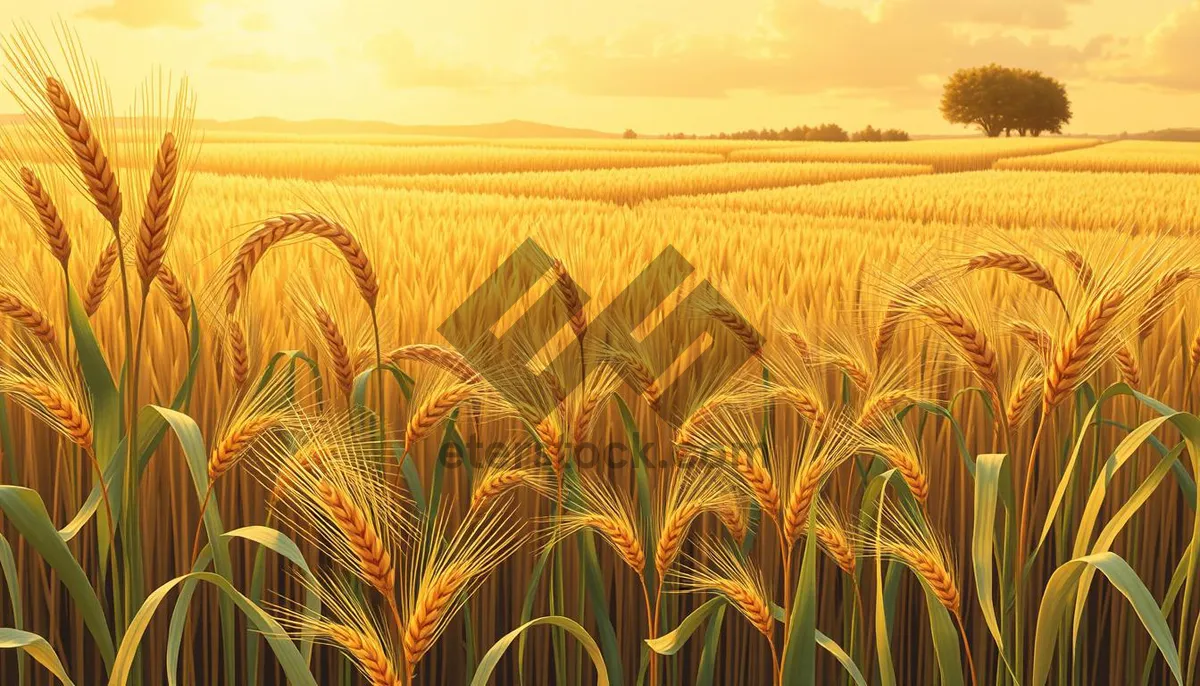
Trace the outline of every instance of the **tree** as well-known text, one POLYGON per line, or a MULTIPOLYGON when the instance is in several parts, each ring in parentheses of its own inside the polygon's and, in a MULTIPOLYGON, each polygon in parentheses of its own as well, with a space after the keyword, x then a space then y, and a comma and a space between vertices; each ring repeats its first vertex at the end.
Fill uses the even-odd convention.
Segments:
POLYGON ((1036 137, 1044 132, 1061 133, 1063 125, 1070 121, 1072 114, 1070 103, 1063 84, 1036 71, 1022 73, 1022 86, 1021 109, 1016 115, 1019 126, 1014 127, 1021 131, 1022 135, 1028 134, 1036 137))
POLYGON ((843 142, 849 140, 848 133, 838 125, 831 123, 826 123, 809 130, 804 140, 813 141, 843 142))
POLYGON ((993 64, 961 70, 954 73, 944 87, 940 110, 948 122, 976 126, 990 138, 1015 131, 1022 135, 1037 136, 1044 132, 1059 133, 1071 117, 1070 104, 1063 84, 1036 71, 1012 69, 993 64))
POLYGON ((956 70, 945 85, 941 102, 941 112, 948 122, 977 126, 986 136, 995 137, 1004 131, 1010 103, 1017 91, 1015 73, 994 63, 986 66, 956 70))
POLYGON ((626 129, 624 132, 622 137, 625 139, 635 139, 639 136, 634 130, 630 129, 626 129))
POLYGON ((893 128, 882 131, 882 140, 892 142, 902 142, 911 140, 909 134, 905 131, 893 128))
POLYGON ((851 140, 861 142, 879 142, 883 140, 883 132, 869 125, 862 130, 852 135, 851 140))

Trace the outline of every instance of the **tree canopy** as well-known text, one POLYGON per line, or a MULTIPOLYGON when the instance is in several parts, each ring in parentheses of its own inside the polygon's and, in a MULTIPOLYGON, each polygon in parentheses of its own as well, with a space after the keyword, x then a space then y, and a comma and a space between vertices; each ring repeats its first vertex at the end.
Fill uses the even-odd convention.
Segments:
POLYGON ((1062 83, 1037 71, 1003 67, 995 63, 984 66, 962 69, 954 73, 945 86, 941 102, 941 111, 947 122, 978 126, 987 136, 1011 135, 1014 131, 1022 135, 1039 136, 1043 132, 1060 133, 1064 124, 1070 121, 1072 114, 1065 87, 1062 83))

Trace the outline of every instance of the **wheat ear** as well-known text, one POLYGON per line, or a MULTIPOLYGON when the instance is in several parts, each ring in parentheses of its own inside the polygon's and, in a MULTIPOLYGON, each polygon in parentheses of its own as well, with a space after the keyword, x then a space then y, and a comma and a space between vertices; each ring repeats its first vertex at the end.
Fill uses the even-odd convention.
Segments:
POLYGON ((823 475, 823 461, 818 458, 806 464, 798 473, 784 512, 784 522, 783 533, 786 544, 790 546, 799 539, 806 524, 815 498, 819 489, 823 475))
POLYGON ((45 85, 45 94, 60 128, 66 136, 90 194, 100 214, 114 227, 118 225, 122 209, 122 199, 113 167, 89 121, 79 108, 75 100, 57 79, 48 76, 45 85))
POLYGON ((889 443, 883 443, 875 447, 882 458, 899 472, 913 495, 922 505, 927 501, 929 493, 928 477, 924 468, 914 452, 889 443))
POLYGON ((989 251, 970 258, 966 264, 966 271, 976 271, 986 269, 998 269, 1015 275, 1026 280, 1035 285, 1057 295, 1059 292, 1052 275, 1046 267, 1030 257, 1016 253, 997 251, 989 251))
POLYGON ((819 432, 823 427, 826 417, 826 411, 820 399, 814 394, 795 387, 785 386, 776 390, 776 395, 794 409, 810 426, 814 432, 819 432))
POLYGON ((837 526, 826 524, 818 524, 814 530, 817 541, 839 568, 847 575, 854 576, 856 567, 856 553, 844 530, 837 526))
POLYGON ((83 303, 85 312, 90 318, 98 310, 107 292, 107 286, 118 256, 118 242, 114 239, 109 242, 99 256, 86 284, 83 303))
POLYGON ((1064 258, 1073 269, 1077 279, 1085 291, 1090 291, 1094 282, 1094 271, 1082 254, 1074 250, 1066 250, 1063 254, 1064 258))
POLYGON ((19 172, 23 189, 37 214, 52 254, 66 270, 72 249, 71 239, 55 204, 48 191, 33 171, 27 167, 22 167, 19 172))
POLYGON ((1128 385, 1134 388, 1138 388, 1141 384, 1141 369, 1137 358, 1134 352, 1128 344, 1119 347, 1116 352, 1115 356, 1123 381, 1128 385))
POLYGON ((1052 361, 1047 370, 1043 393, 1043 403, 1046 408, 1053 408, 1082 381, 1082 377, 1098 348, 1106 328, 1117 314, 1126 297, 1123 291, 1115 289, 1096 299, 1061 343, 1056 351, 1052 361))
POLYGON ((692 521, 701 513, 702 509, 698 504, 685 503, 669 512, 665 518, 658 539, 655 552, 655 566, 660 578, 664 577, 673 563, 678 557, 692 521))
POLYGON ((45 410, 59 425, 67 437, 74 443, 90 453, 93 446, 93 431, 91 422, 85 411, 71 398, 49 384, 33 378, 25 378, 12 382, 7 392, 25 395, 40 404, 45 410))
POLYGON ((136 263, 144 294, 149 292, 151 285, 160 272, 166 252, 172 200, 174 196, 178 167, 178 155, 174 135, 168 131, 164 136, 153 166, 145 206, 136 240, 136 263))
POLYGON ((578 524, 594 530, 603 536, 618 553, 626 564, 632 569, 640 573, 644 570, 646 559, 640 540, 635 531, 630 527, 629 523, 617 517, 595 514, 581 517, 578 524))
POLYGON ((737 337, 737 338, 753 355, 762 357, 762 341, 759 335, 744 317, 733 310, 725 307, 713 307, 708 310, 708 314, 737 337))
POLYGON ((6 290, 0 290, 0 313, 16 322, 42 343, 50 350, 57 350, 57 336, 53 325, 49 318, 17 294, 6 290))
POLYGON ((1153 330, 1154 326, 1162 316, 1163 312, 1169 304, 1172 297, 1183 283, 1200 275, 1200 270, 1189 267, 1183 267, 1169 272, 1160 278, 1153 287, 1145 305, 1139 314, 1138 323, 1138 339, 1145 340, 1153 330))
POLYGON ((738 503, 729 503, 718 509, 717 513, 723 525, 735 541, 741 546, 749 532, 749 520, 747 510, 738 503))
POLYGON ((314 308, 314 315, 318 323, 338 388, 347 399, 351 396, 354 378, 354 368, 350 359, 349 351, 344 338, 336 322, 326 309, 317 304, 314 308))
POLYGON ((1011 428, 1019 425, 1028 414, 1039 389, 1043 386, 1042 376, 1032 375, 1016 385, 1010 395, 1006 408, 1007 423, 1011 428))
POLYGON ((437 633, 436 628, 467 580, 468 576, 458 565, 451 565, 422 586, 417 596, 413 611, 406 625, 402 641, 406 664, 411 673, 429 649, 437 633))
POLYGON ((414 412, 406 428, 405 439, 405 451, 409 450, 461 403, 469 398, 473 392, 473 388, 466 384, 457 384, 427 400, 420 406, 414 412))
POLYGON ((372 686, 396 686, 400 683, 395 668, 378 640, 348 626, 336 624, 330 624, 325 627, 328 636, 356 660, 362 669, 372 686))
POLYGON ((1009 327, 1013 334, 1032 349, 1044 363, 1048 363, 1052 355, 1053 347, 1051 335, 1045 329, 1028 322, 1015 322, 1009 327))
POLYGON ((961 597, 954 576, 938 557, 916 547, 908 545, 897 545, 894 554, 906 563, 925 580, 943 606, 953 614, 958 614, 961 606, 961 597))
POLYGON ((836 367, 842 370, 856 387, 864 391, 869 390, 872 379, 872 374, 866 367, 851 356, 839 353, 830 354, 829 361, 836 367))
POLYGON ((235 386, 242 387, 248 379, 250 374, 249 350, 242 326, 237 321, 229 321, 229 348, 232 372, 235 386))
POLYGON ((326 239, 332 243, 346 261, 360 293, 370 309, 374 310, 379 288, 373 267, 362 246, 346 227, 334 220, 315 213, 293 213, 280 215, 267 220, 246 238, 237 252, 226 279, 225 287, 227 313, 235 312, 255 267, 269 249, 287 238, 299 235, 308 235, 326 239))
POLYGON ((233 425, 210 453, 207 469, 209 481, 214 482, 233 467, 255 444, 262 437, 280 426, 280 417, 274 414, 259 414, 233 425))
POLYGON ((385 360, 391 364, 407 360, 421 362, 441 369, 455 376, 461 381, 472 383, 479 380, 480 376, 471 366, 464 356, 456 351, 441 346, 429 344, 411 344, 394 349, 385 356, 385 360))
POLYGON ((164 293, 172 310, 186 328, 190 323, 191 310, 190 295, 182 280, 167 264, 163 263, 160 267, 157 281, 164 293))
POLYGON ((983 332, 964 314, 939 304, 928 304, 921 307, 923 313, 957 343, 969 365, 993 395, 998 392, 999 382, 999 372, 996 352, 983 332))
POLYGON ((780 503, 778 491, 770 472, 746 450, 738 449, 726 449, 726 456, 731 462, 737 473, 744 481, 764 514, 772 519, 778 519, 780 511, 780 503))
POLYGON ((525 482, 526 472, 521 469, 504 469, 488 474, 480 480, 472 494, 470 508, 474 510, 480 510, 500 496, 525 482))
POLYGON ((748 586, 729 579, 718 581, 714 584, 715 590, 732 602, 761 634, 768 637, 772 635, 774 621, 768 604, 765 598, 748 586))
POLYGON ((565 468, 565 457, 562 434, 551 417, 546 417, 535 426, 535 434, 545 450, 547 458, 556 474, 561 478, 565 468))
POLYGON ((896 390, 876 394, 868 398, 864 404, 856 423, 863 428, 869 428, 877 426, 885 419, 888 412, 903 404, 914 401, 911 392, 904 390, 896 390))
POLYGON ((316 482, 317 496, 357 557, 363 578, 387 599, 393 598, 395 590, 395 569, 391 555, 371 520, 346 492, 323 479, 316 482))
POLYGON ((566 269, 561 260, 555 259, 552 264, 556 287, 570 316, 570 324, 573 332, 577 339, 582 339, 586 335, 587 325, 587 319, 583 309, 583 305, 581 295, 577 285, 566 269))

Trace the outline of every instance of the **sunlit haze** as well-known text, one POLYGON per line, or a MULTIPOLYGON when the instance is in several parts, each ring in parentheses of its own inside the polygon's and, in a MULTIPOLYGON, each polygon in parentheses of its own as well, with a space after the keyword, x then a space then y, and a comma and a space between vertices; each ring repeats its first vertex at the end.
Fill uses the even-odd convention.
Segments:
MULTIPOLYGON (((26 20, 48 39, 58 17, 73 27, 109 77, 118 102, 125 101, 151 62, 190 75, 199 96, 199 116, 224 120, 259 116, 380 120, 405 124, 463 124, 519 119, 612 131, 700 133, 834 121, 850 129, 870 124, 932 134, 965 132, 941 120, 937 107, 942 81, 957 68, 991 62, 1039 69, 1065 82, 1076 111, 1068 132, 1112 133, 1194 125, 1200 112, 1200 0, 655 0, 536 0, 404 2, 373 0, 48 0, 38 3, 4 2, 0 12, 4 25, 26 20)), ((0 112, 16 112, 15 102, 0 95, 0 112)))

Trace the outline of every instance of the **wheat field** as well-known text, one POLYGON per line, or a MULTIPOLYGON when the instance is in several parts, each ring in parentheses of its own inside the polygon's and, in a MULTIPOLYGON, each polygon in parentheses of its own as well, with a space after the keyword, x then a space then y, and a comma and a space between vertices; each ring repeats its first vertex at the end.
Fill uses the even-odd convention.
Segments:
POLYGON ((3 519, 0 675, 5 683, 303 684, 568 683, 1195 683, 1200 637, 1197 621, 1196 392, 1200 323, 1195 306, 1197 184, 1188 146, 1063 139, 760 145, 742 141, 468 140, 188 132, 186 98, 132 130, 118 129, 93 100, 37 71, 24 136, 39 145, 4 145, 0 231, 13 252, 0 271, 3 519), (584 387, 566 394, 576 368, 552 362, 530 387, 500 360, 455 353, 438 327, 530 237, 545 251, 536 286, 503 321, 516 328, 524 311, 553 337, 534 362, 580 348, 584 387), (695 267, 650 315, 620 312, 642 336, 671 321, 745 361, 728 380, 682 339, 624 339, 604 314, 632 280, 669 247, 695 267), (663 413, 676 357, 716 392, 663 413), (582 446, 616 446, 625 460, 590 459, 582 446))

